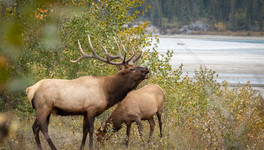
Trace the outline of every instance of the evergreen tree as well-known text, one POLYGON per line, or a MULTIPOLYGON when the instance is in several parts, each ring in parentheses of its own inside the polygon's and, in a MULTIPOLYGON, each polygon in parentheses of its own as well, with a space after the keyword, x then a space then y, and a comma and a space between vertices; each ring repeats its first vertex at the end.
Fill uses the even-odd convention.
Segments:
POLYGON ((189 25, 190 23, 204 19, 202 18, 207 18, 207 23, 213 25, 220 22, 226 26, 228 30, 254 30, 261 31, 263 30, 264 10, 264 4, 263 0, 148 0, 147 2, 152 6, 151 10, 146 14, 153 25, 158 27, 163 28, 166 23, 177 24, 181 26, 185 25, 189 25))

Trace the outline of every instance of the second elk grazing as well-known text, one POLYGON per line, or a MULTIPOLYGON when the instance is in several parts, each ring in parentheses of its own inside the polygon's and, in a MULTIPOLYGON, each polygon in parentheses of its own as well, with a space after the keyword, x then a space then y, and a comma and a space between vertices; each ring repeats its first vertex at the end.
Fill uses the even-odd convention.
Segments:
POLYGON ((95 117, 101 114, 106 110, 122 100, 127 94, 127 93, 136 88, 139 83, 146 78, 149 71, 148 68, 136 66, 132 64, 140 58, 142 51, 134 60, 135 52, 130 58, 126 60, 126 52, 123 57, 119 47, 119 43, 116 41, 120 55, 113 56, 108 53, 104 47, 102 47, 106 53, 107 58, 105 59, 96 54, 91 43, 89 35, 88 37, 90 46, 92 53, 92 55, 85 54, 78 40, 78 44, 82 55, 78 60, 71 62, 77 62, 84 58, 95 58, 105 63, 117 66, 121 70, 117 73, 109 76, 102 77, 84 76, 73 80, 55 79, 45 79, 41 80, 26 90, 28 98, 36 113, 36 119, 32 127, 37 145, 38 149, 42 149, 39 136, 39 132, 42 132, 52 150, 56 149, 48 134, 48 126, 51 113, 64 116, 71 115, 84 115, 83 124, 83 135, 80 150, 84 149, 86 138, 89 131, 89 148, 92 149, 93 145, 94 121, 95 117), (120 58, 122 62, 114 62, 111 60, 120 58), (125 66, 122 69, 121 66, 125 66))
POLYGON ((111 124, 115 132, 121 129, 123 123, 125 123, 127 127, 127 133, 126 146, 128 146, 130 133, 131 124, 135 121, 138 127, 139 133, 142 139, 142 129, 143 131, 141 120, 148 120, 150 126, 150 130, 148 142, 151 140, 154 129, 155 124, 154 119, 154 115, 156 114, 159 122, 160 132, 160 137, 162 137, 162 123, 161 118, 164 106, 165 96, 163 90, 157 85, 153 84, 149 84, 137 90, 131 91, 125 98, 125 99, 120 102, 107 120, 101 124, 101 127, 97 131, 96 136, 97 134, 97 140, 100 141, 104 140, 109 126, 111 124))

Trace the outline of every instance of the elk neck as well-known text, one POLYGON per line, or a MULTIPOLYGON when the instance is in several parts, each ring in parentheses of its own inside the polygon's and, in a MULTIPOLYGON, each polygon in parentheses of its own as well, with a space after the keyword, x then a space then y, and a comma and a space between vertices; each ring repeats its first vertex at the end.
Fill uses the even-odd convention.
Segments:
POLYGON ((123 99, 124 99, 128 92, 129 92, 137 87, 138 82, 136 82, 131 79, 126 78, 124 77, 119 73, 113 75, 105 77, 103 83, 104 87, 103 87, 105 92, 106 92, 108 103, 106 109, 110 108, 111 107, 122 100, 123 99))
POLYGON ((125 121, 121 118, 123 117, 120 117, 119 112, 120 114, 119 110, 117 113, 116 110, 114 110, 114 111, 106 121, 105 124, 106 122, 104 129, 107 129, 110 124, 112 124, 113 130, 113 131, 117 132, 118 131, 122 128, 122 123, 125 121))

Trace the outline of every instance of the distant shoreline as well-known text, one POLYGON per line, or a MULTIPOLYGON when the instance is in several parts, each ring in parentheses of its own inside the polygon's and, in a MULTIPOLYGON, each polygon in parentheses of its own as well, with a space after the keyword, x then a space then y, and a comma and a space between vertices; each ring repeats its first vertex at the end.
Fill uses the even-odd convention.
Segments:
POLYGON ((158 34, 156 35, 160 38, 179 38, 196 39, 233 39, 250 40, 264 40, 264 36, 245 36, 229 35, 204 35, 188 34, 182 34, 166 35, 162 35, 158 34))

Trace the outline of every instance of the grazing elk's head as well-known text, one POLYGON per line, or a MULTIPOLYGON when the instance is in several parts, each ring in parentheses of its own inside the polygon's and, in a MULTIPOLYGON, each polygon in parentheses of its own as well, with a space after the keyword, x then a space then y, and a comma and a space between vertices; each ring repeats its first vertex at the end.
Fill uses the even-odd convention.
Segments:
POLYGON ((149 69, 146 67, 134 66, 133 64, 137 61, 138 61, 142 54, 142 51, 140 51, 140 53, 135 59, 135 50, 133 49, 132 51, 133 53, 131 57, 127 59, 126 58, 126 53, 124 45, 121 44, 125 52, 123 57, 123 55, 122 55, 119 44, 115 38, 114 39, 117 45, 119 54, 115 56, 109 54, 107 50, 101 45, 102 49, 105 51, 106 55, 106 59, 103 58, 98 55, 97 54, 94 50, 90 39, 90 37, 88 34, 88 39, 89 43, 92 53, 92 55, 89 55, 85 54, 83 50, 79 41, 78 39, 78 42, 79 48, 82 55, 82 56, 78 58, 79 59, 73 61, 71 60, 72 63, 79 62, 81 59, 86 58, 94 58, 99 60, 107 64, 115 65, 118 69, 120 74, 126 79, 128 79, 137 84, 143 80, 148 78, 147 74, 149 73, 149 69), (114 59, 120 59, 123 61, 117 62, 113 62, 114 59))
POLYGON ((107 123, 103 122, 100 127, 100 129, 99 127, 96 133, 97 140, 98 142, 102 142, 102 141, 106 140, 105 136, 107 133, 106 128, 106 124, 107 123))

